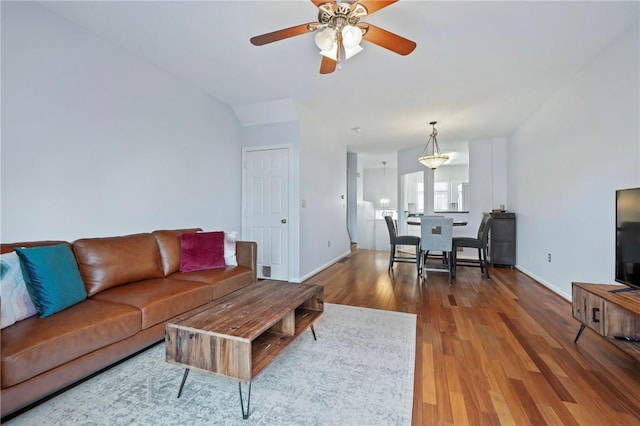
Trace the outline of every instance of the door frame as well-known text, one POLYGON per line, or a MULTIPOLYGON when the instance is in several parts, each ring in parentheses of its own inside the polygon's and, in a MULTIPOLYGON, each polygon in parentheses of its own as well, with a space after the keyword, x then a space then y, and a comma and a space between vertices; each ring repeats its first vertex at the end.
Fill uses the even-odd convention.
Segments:
POLYGON ((248 146, 242 147, 241 178, 241 209, 242 213, 241 222, 241 239, 245 238, 244 231, 246 224, 246 162, 247 153, 251 152, 286 149, 288 154, 288 181, 287 185, 288 195, 287 218, 289 227, 288 232, 287 251, 288 267, 286 280, 290 282, 295 274, 299 260, 291 254, 298 251, 293 249, 294 243, 299 240, 299 214, 293 207, 298 205, 297 196, 294 197, 294 186, 295 188, 294 170, 297 170, 293 163, 294 158, 293 151, 293 146, 290 144, 275 144, 271 145, 266 145, 248 146), (294 260, 296 263, 294 268, 294 260))

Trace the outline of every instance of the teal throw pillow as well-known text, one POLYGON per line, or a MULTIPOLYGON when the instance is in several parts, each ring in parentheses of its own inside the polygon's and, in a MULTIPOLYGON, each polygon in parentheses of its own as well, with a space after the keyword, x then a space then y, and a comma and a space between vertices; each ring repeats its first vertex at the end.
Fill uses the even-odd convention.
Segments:
POLYGON ((14 249, 20 258, 27 289, 41 318, 52 315, 87 298, 87 294, 75 258, 68 245, 64 244, 59 245, 14 249))

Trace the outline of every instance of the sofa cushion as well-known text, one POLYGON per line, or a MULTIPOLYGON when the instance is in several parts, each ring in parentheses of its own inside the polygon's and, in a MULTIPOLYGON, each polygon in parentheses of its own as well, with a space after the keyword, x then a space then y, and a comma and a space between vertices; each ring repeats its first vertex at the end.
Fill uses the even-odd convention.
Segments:
POLYGON ((14 385, 105 346, 125 339, 135 334, 140 330, 141 320, 141 311, 130 306, 88 299, 52 316, 42 319, 35 316, 16 323, 2 331, 1 366, 2 375, 1 382, 2 388, 14 385))
POLYGON ((160 252, 154 236, 148 233, 114 237, 82 239, 73 242, 73 248, 88 295, 92 296, 104 290, 132 282, 164 276, 160 258, 160 252))
POLYGON ((202 230, 199 228, 193 228, 189 229, 167 230, 157 230, 152 232, 152 233, 156 239, 160 253, 164 276, 167 276, 179 270, 180 262, 180 253, 181 249, 180 236, 185 233, 194 233, 202 230))
POLYGON ((39 313, 41 318, 45 318, 84 300, 88 296, 81 278, 76 261, 68 245, 64 244, 59 245, 25 248, 15 248, 25 272, 24 277, 27 288, 34 304, 39 313))
POLYGON ((92 297, 97 300, 128 304, 142 310, 142 323, 141 327, 143 330, 169 319, 179 314, 211 301, 212 290, 210 285, 204 282, 177 280, 161 278, 141 281, 103 291, 92 297))
POLYGON ((167 278, 179 280, 186 280, 204 282, 208 283, 212 285, 212 301, 239 289, 254 282, 254 272, 249 268, 241 266, 236 267, 228 267, 224 269, 214 269, 190 272, 178 272, 171 275, 167 278))
POLYGON ((37 314, 37 310, 27 290, 23 275, 19 258, 16 252, 11 252, 0 255, 0 295, 1 299, 0 316, 0 327, 4 328, 17 322, 37 314))
POLYGON ((226 267, 224 255, 224 232, 218 232, 189 233, 181 235, 180 272, 187 272, 210 269, 224 268, 226 267))

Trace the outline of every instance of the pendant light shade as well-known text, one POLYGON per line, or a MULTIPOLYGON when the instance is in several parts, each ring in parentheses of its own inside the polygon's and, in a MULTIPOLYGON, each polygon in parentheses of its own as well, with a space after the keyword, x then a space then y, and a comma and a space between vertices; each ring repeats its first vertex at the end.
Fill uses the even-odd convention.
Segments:
POLYGON ((440 166, 444 163, 449 159, 449 157, 445 155, 437 155, 433 156, 424 156, 419 158, 419 161, 424 165, 428 167, 433 170, 440 166))
POLYGON ((422 156, 418 158, 419 162, 433 170, 440 166, 450 159, 448 155, 441 154, 437 140, 437 131, 435 128, 436 121, 434 121, 429 124, 432 125, 432 132, 429 136, 428 141, 423 151, 422 156))

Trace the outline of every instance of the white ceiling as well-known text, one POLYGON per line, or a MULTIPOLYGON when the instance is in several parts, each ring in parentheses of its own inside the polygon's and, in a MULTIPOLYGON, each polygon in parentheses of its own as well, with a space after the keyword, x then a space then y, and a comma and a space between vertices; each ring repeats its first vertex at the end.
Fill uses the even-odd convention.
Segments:
POLYGON ((443 2, 402 0, 363 20, 415 41, 418 48, 407 57, 363 41, 364 52, 343 63, 341 70, 328 75, 319 75, 320 58, 311 33, 259 47, 249 44, 250 37, 279 29, 317 20, 317 8, 309 1, 104 1, 40 2, 46 7, 87 28, 107 40, 144 58, 179 78, 189 82, 239 110, 256 103, 292 100, 315 112, 319 119, 335 127, 351 151, 363 153, 371 166, 388 160, 387 167, 395 167, 397 149, 424 145, 430 130, 429 121, 438 120, 438 140, 443 151, 447 151, 447 145, 474 138, 506 136, 534 112, 639 18, 640 3, 636 1, 470 2, 447 1, 443 2), (353 127, 361 127, 361 133, 352 132, 353 127))

